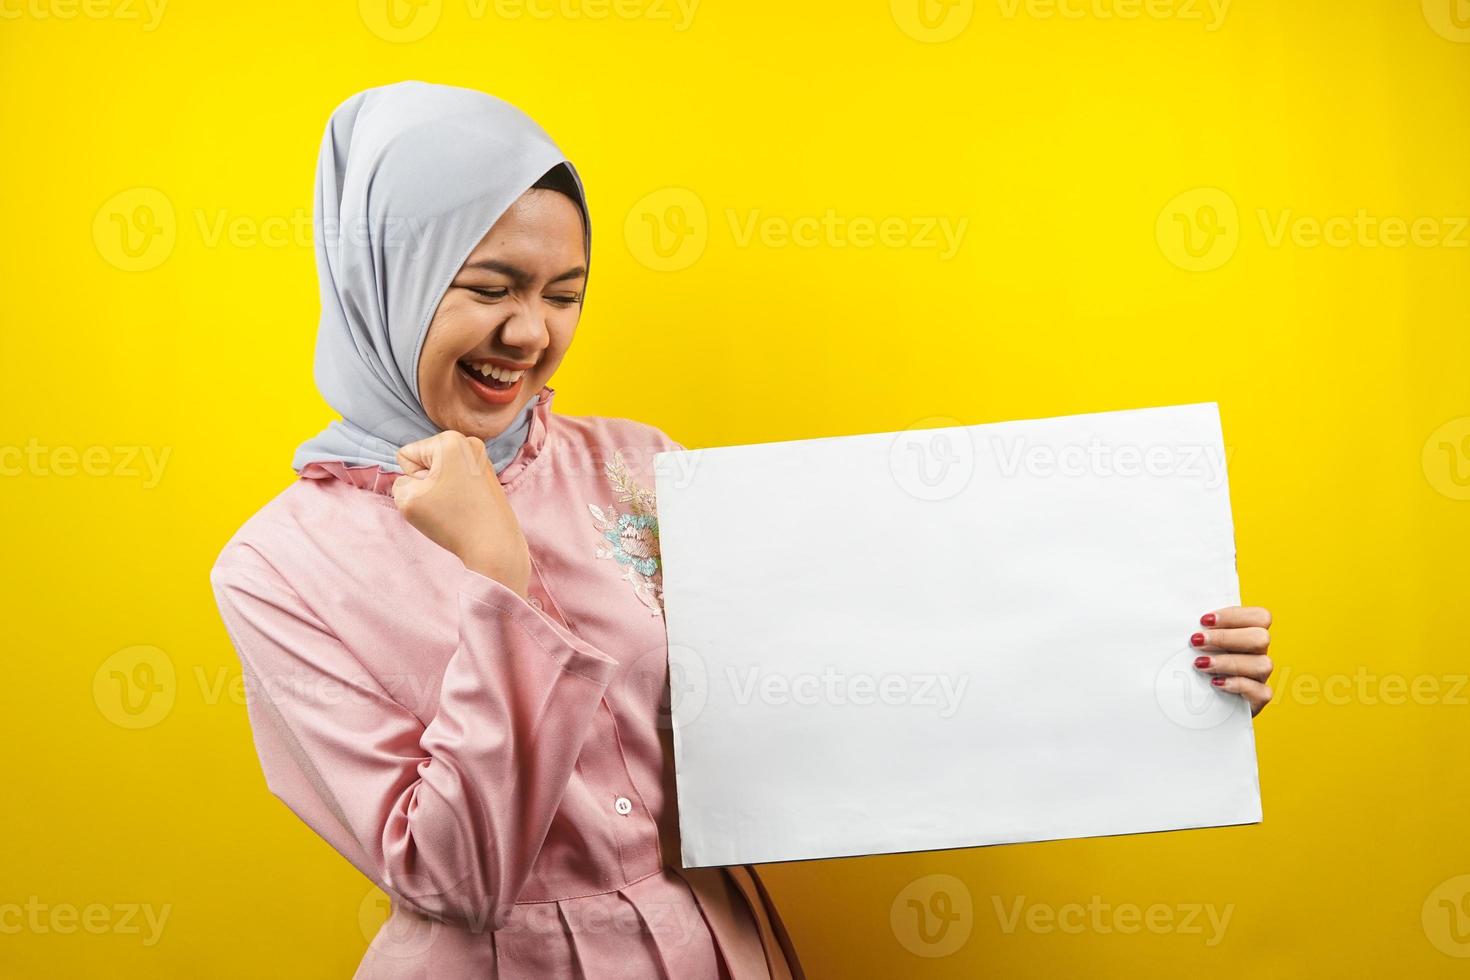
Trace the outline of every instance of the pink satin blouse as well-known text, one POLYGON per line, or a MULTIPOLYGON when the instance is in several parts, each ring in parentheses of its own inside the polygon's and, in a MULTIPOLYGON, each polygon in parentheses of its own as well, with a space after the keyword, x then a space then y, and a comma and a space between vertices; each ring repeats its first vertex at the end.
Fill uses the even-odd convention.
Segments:
POLYGON ((389 493, 396 473, 316 462, 248 521, 225 546, 211 573, 215 596, 243 668, 254 741, 270 791, 393 898, 393 912, 364 955, 357 977, 631 978, 790 980, 803 976, 783 926, 752 866, 686 870, 679 867, 666 653, 652 468, 653 453, 679 447, 656 429, 629 420, 553 415, 551 388, 539 392, 527 441, 499 477, 528 541, 534 571, 527 599, 464 566, 405 522, 389 493))

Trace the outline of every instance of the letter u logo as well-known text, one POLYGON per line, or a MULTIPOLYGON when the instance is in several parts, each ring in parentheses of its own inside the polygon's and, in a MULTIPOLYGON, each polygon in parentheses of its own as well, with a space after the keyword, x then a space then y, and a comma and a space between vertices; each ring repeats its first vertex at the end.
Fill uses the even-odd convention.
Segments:
POLYGON ((1209 254, 1219 236, 1225 233, 1217 212, 1213 206, 1203 205, 1194 212, 1192 217, 1183 213, 1176 213, 1173 218, 1181 228, 1182 246, 1187 254, 1192 258, 1202 258, 1209 254), (1200 232, 1201 240, 1196 238, 1195 229, 1200 232))
POLYGON ((1446 441, 1439 442, 1439 447, 1447 456, 1447 467, 1449 478, 1457 487, 1470 487, 1470 472, 1461 462, 1470 461, 1470 435, 1466 435, 1461 441, 1458 448, 1452 442, 1446 441))
POLYGON ((649 231, 651 248, 659 258, 668 259, 677 253, 688 236, 694 233, 694 229, 684 208, 678 204, 664 209, 661 215, 646 213, 642 216, 649 231))
POLYGON ((936 944, 942 941, 953 923, 961 917, 954 911, 951 897, 946 891, 940 890, 930 895, 927 905, 914 898, 908 900, 908 907, 915 913, 916 927, 920 938, 925 943, 936 944))

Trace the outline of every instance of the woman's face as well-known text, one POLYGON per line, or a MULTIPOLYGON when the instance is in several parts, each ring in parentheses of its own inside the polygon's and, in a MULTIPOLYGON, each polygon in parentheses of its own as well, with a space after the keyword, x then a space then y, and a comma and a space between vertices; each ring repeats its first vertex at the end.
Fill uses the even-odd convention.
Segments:
POLYGON ((431 320, 417 368, 420 398, 427 415, 439 427, 488 440, 500 434, 554 373, 572 341, 580 313, 586 277, 583 224, 578 206, 561 193, 535 188, 522 195, 483 237, 454 277, 431 320))

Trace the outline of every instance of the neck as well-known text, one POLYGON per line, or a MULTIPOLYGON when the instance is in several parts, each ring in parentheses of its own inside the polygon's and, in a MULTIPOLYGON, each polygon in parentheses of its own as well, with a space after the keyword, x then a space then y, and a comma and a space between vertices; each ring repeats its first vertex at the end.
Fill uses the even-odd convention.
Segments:
POLYGON ((530 425, 539 398, 533 396, 502 433, 486 441, 486 453, 497 475, 513 460, 524 444, 529 433, 530 425))

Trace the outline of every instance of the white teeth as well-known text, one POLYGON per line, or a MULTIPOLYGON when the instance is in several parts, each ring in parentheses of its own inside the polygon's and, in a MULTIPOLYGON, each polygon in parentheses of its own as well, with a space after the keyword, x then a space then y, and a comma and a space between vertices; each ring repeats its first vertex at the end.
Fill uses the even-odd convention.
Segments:
POLYGON ((501 368, 488 362, 483 362, 477 365, 471 365, 472 369, 478 371, 481 375, 507 384, 515 382, 524 374, 524 370, 514 370, 501 368))

